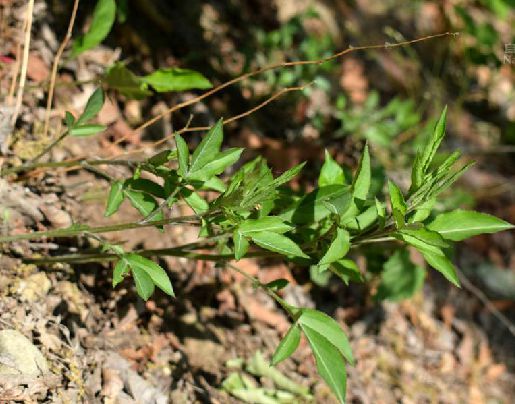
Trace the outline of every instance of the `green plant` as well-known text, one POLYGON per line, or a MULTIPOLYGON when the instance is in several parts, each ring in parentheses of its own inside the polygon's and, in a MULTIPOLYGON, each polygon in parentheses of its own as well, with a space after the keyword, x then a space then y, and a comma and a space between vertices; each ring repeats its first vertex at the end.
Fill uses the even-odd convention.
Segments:
MULTIPOLYGON (((64 229, 0 237, 0 242, 49 237, 70 237, 81 235, 94 239, 102 245, 101 251, 25 260, 40 263, 63 262, 114 261, 113 287, 127 278, 133 278, 138 295, 146 301, 157 288, 174 297, 174 289, 166 271, 149 257, 166 255, 214 261, 221 267, 238 271, 271 296, 292 318, 292 326, 273 354, 272 363, 276 364, 293 355, 303 334, 312 348, 319 373, 342 403, 346 399, 346 363, 353 364, 354 360, 348 339, 336 321, 326 314, 313 309, 292 306, 281 298, 280 291, 288 282, 282 279, 265 284, 247 274, 230 262, 245 257, 279 257, 320 274, 332 273, 346 282, 366 280, 357 265, 348 255, 351 250, 381 243, 390 243, 395 247, 408 245, 418 250, 429 264, 455 285, 459 285, 457 274, 446 253, 452 242, 481 233, 491 233, 511 228, 511 224, 491 216, 471 211, 453 211, 429 220, 432 204, 439 194, 455 182, 468 166, 456 168, 459 152, 453 153, 437 165, 434 158, 445 132, 445 110, 426 145, 417 154, 412 170, 412 186, 405 192, 390 180, 387 193, 372 191, 372 171, 368 145, 364 148, 360 163, 351 181, 327 152, 318 180, 318 187, 309 193, 293 190, 286 185, 303 169, 303 163, 274 178, 265 160, 259 157, 242 165, 227 178, 222 175, 239 161, 243 150, 239 148, 222 150, 223 121, 217 121, 192 153, 180 133, 175 134, 175 148, 164 150, 140 162, 119 160, 81 161, 81 165, 120 164, 133 170, 129 178, 109 179, 111 183, 105 214, 111 217, 126 200, 142 215, 141 221, 96 227, 77 225, 64 229), (99 234, 153 225, 164 232, 164 226, 172 223, 199 226, 199 240, 190 244, 157 250, 126 251, 123 246, 107 242, 99 234), (185 217, 164 218, 164 208, 172 208, 181 203, 187 204, 195 214, 185 217), (159 181, 143 177, 146 171, 159 181)), ((167 69, 138 77, 119 63, 106 71, 103 82, 126 96, 144 97, 152 89, 158 92, 210 87, 209 82, 197 73, 178 69, 167 69)), ((377 298, 405 298, 418 289, 425 273, 411 262, 405 250, 399 249, 387 260, 377 298)), ((115 2, 100 0, 95 10, 91 29, 73 46, 75 55, 100 43, 108 33, 116 17, 115 2)), ((83 113, 76 119, 70 112, 65 115, 66 133, 78 136, 92 135, 102 128, 91 123, 103 105, 103 91, 99 88, 91 96, 83 113)), ((304 65, 313 67, 323 62, 330 62, 346 50, 319 61, 307 61, 304 65)), ((259 71, 271 71, 281 65, 272 65, 259 71)), ((70 162, 58 162, 47 166, 66 166, 70 162)), ((237 386, 240 391, 246 382, 239 380, 237 386)), ((37 166, 28 164, 18 171, 37 166)), ((259 373, 263 370, 255 366, 253 370, 259 373)))
POLYGON ((344 136, 354 136, 368 140, 371 143, 384 148, 393 148, 397 137, 408 130, 416 131, 422 118, 416 109, 413 100, 403 100, 399 98, 394 98, 384 107, 379 107, 379 95, 376 91, 372 91, 362 106, 349 108, 347 102, 345 95, 339 95, 336 100, 336 109, 334 113, 335 118, 340 122, 340 127, 335 133, 335 137, 344 136))
MULTIPOLYGON (((364 149, 361 160, 351 182, 346 180, 342 168, 327 154, 316 189, 306 194, 292 191, 286 184, 301 171, 303 164, 293 167, 275 179, 265 160, 259 157, 243 165, 225 181, 220 176, 238 161, 243 150, 238 148, 222 150, 223 128, 221 119, 214 125, 192 153, 181 135, 175 134, 176 148, 163 151, 139 163, 131 177, 113 181, 107 202, 106 216, 113 215, 126 199, 143 217, 142 222, 98 229, 85 227, 58 230, 60 236, 82 233, 97 238, 103 245, 103 253, 53 257, 39 262, 105 260, 115 260, 113 283, 114 287, 126 277, 132 276, 138 294, 145 300, 151 296, 156 286, 172 297, 174 292, 165 270, 145 256, 172 255, 216 261, 220 266, 240 270, 228 261, 245 257, 279 256, 300 266, 310 266, 320 273, 331 271, 345 282, 364 280, 356 264, 346 256, 350 250, 377 243, 411 246, 418 250, 430 266, 437 270, 454 285, 459 286, 459 280, 454 267, 446 253, 452 243, 482 233, 491 233, 512 228, 510 224, 492 216, 472 211, 457 210, 437 215, 435 219, 428 222, 431 203, 442 191, 454 183, 470 164, 456 168, 460 152, 454 152, 438 165, 433 159, 444 135, 446 115, 445 109, 427 143, 417 154, 412 169, 412 185, 406 193, 390 180, 386 196, 371 194, 371 161, 367 145, 364 149), (121 245, 112 245, 95 235, 102 232, 149 225, 160 227, 172 221, 200 226, 199 242, 162 250, 125 252, 121 245), (196 214, 188 217, 164 219, 163 212, 165 205, 171 208, 180 203, 187 203, 196 214), (161 183, 140 177, 144 171, 161 178, 161 183), (203 191, 218 195, 208 200, 203 191), (200 253, 197 249, 211 249, 214 253, 200 253), (382 200, 389 199, 389 210, 382 200)), ((254 285, 266 291, 291 316, 293 323, 271 360, 274 365, 288 357, 296 350, 302 333, 307 338, 316 360, 318 371, 342 403, 345 399, 346 383, 345 363, 353 364, 354 360, 347 337, 335 320, 320 311, 288 305, 279 295, 279 290, 288 283, 282 279, 265 285, 250 276, 254 285)), ((399 249, 386 263, 377 298, 405 298, 420 288, 425 271, 411 263, 405 250, 399 249)), ((42 235, 37 233, 25 238, 35 238, 42 235)), ((86 120, 92 118, 85 110, 86 120)))

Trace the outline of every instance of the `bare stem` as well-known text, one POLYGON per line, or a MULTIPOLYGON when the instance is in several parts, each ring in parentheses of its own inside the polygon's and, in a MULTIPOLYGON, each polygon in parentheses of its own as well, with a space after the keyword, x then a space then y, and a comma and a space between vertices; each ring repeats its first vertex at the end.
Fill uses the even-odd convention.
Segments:
POLYGON ((316 60, 310 60, 287 62, 278 63, 269 65, 239 76, 224 83, 196 97, 173 106, 169 108, 164 112, 147 121, 135 129, 135 131, 140 131, 153 124, 168 115, 187 106, 195 104, 204 99, 220 91, 225 88, 249 78, 271 70, 288 67, 303 65, 320 65, 328 62, 350 53, 362 50, 383 49, 388 49, 412 45, 412 44, 436 38, 455 35, 455 33, 447 32, 438 34, 431 35, 411 40, 391 44, 387 43, 383 44, 352 47, 346 49, 327 57, 316 60))
POLYGON ((179 224, 198 225, 198 221, 200 216, 192 215, 149 222, 142 224, 135 222, 121 223, 110 225, 94 227, 91 227, 87 225, 75 225, 71 227, 60 229, 4 236, 0 236, 0 243, 12 242, 22 240, 32 240, 45 238, 71 237, 86 234, 84 233, 96 234, 120 231, 125 230, 148 227, 175 224, 175 225, 179 224))

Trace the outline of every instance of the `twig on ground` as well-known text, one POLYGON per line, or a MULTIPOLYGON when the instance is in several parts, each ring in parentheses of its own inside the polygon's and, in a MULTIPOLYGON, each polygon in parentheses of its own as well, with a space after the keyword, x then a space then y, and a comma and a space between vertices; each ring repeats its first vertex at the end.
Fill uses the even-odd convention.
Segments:
MULTIPOLYGON (((48 133, 51 109, 52 105, 56 79, 59 62, 64 51, 72 35, 72 32, 78 8, 79 0, 74 0, 73 8, 72 11, 68 27, 67 32, 55 56, 52 68, 45 114, 45 117, 43 133, 43 137, 46 138, 48 133)), ((56 143, 51 146, 55 146, 56 143)))

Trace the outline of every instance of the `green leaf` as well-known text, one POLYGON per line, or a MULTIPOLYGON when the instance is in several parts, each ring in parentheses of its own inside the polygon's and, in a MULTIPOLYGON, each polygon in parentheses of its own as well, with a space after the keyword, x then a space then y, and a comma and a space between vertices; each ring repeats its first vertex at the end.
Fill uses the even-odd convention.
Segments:
POLYGON ((436 125, 432 135, 424 149, 422 154, 420 163, 422 168, 422 172, 425 173, 427 172, 436 152, 440 145, 442 140, 445 135, 446 120, 447 110, 447 105, 443 110, 441 115, 436 125))
POLYGON ((334 345, 347 361, 352 365, 354 364, 354 360, 351 347, 347 337, 338 323, 333 318, 322 312, 312 309, 305 308, 297 321, 302 328, 306 326, 316 330, 333 345, 334 345))
POLYGON ((404 227, 405 223, 405 215, 407 211, 407 206, 403 194, 395 183, 391 181, 388 181, 388 185, 391 205, 393 214, 397 227, 400 228, 404 227))
POLYGON ((156 92, 183 91, 193 89, 207 89, 212 87, 212 85, 202 74, 192 70, 179 68, 163 68, 153 72, 150 74, 141 78, 146 83, 152 87, 156 92))
POLYGON ((246 253, 248 251, 249 243, 247 239, 237 230, 236 229, 233 233, 234 251, 236 260, 240 260, 246 253))
POLYGON ((324 265, 311 265, 309 269, 310 269, 309 276, 310 274, 310 280, 316 285, 324 288, 328 286, 332 276, 332 272, 326 270, 329 268, 329 263, 324 265))
POLYGON ((406 228, 399 230, 398 234, 399 233, 406 236, 407 235, 417 239, 422 242, 436 247, 445 248, 449 247, 449 245, 438 232, 433 231, 423 227, 419 228, 406 228))
POLYGON ((180 193, 184 200, 193 210, 197 214, 203 214, 209 210, 209 205, 198 193, 187 188, 183 188, 180 193))
POLYGON ((274 366, 291 356, 297 348, 300 342, 301 333, 300 329, 297 324, 293 324, 287 333, 284 337, 280 342, 275 351, 272 358, 271 363, 274 366))
POLYGON ((386 218, 386 214, 385 205, 376 198, 375 199, 375 203, 377 215, 379 222, 380 228, 383 229, 385 225, 386 218))
POLYGON ((275 280, 274 280, 266 284, 265 285, 266 288, 273 291, 278 291, 286 287, 289 283, 288 279, 280 278, 275 280))
POLYGON ((201 187, 202 190, 214 190, 219 192, 223 192, 226 190, 226 186, 224 182, 224 181, 217 177, 213 177, 204 182, 203 180, 201 187))
POLYGON ((131 271, 135 282, 136 290, 138 294, 143 300, 147 301, 153 293, 155 288, 155 285, 150 276, 142 269, 138 267, 133 267, 131 271))
POLYGON ((92 94, 89 98, 87 102, 84 110, 81 116, 80 116, 74 126, 79 126, 84 123, 87 122, 96 116, 102 108, 104 103, 104 94, 103 90, 99 86, 92 94))
POLYGON ((132 99, 141 99, 152 94, 147 88, 147 85, 141 81, 141 79, 131 72, 123 63, 117 62, 111 67, 109 69, 103 79, 103 81, 108 87, 117 91, 126 97, 132 99))
POLYGON ((103 125, 93 124, 84 124, 86 125, 77 126, 73 127, 70 131, 70 135, 80 137, 85 137, 93 135, 98 133, 106 129, 107 128, 103 125))
POLYGON ((415 265, 411 262, 408 250, 404 249, 395 252, 384 265, 381 275, 381 281, 375 298, 379 300, 387 300, 397 301, 409 298, 421 289, 424 283, 425 269, 415 265))
MULTIPOLYGON (((145 218, 151 213, 158 208, 158 204, 154 197, 147 193, 139 191, 128 189, 124 189, 124 193, 129 200, 132 206, 138 210, 145 218)), ((153 220, 157 221, 163 219, 163 215, 162 211, 160 211, 154 215, 153 220)))
POLYGON ((66 111, 65 114, 65 123, 69 130, 71 130, 75 123, 75 117, 68 111, 66 111))
POLYGON ((319 262, 319 265, 323 265, 332 263, 342 258, 346 255, 350 248, 350 237, 348 232, 340 228, 336 228, 336 235, 326 252, 319 262))
POLYGON ((492 233, 515 228, 512 224, 491 215, 486 214, 473 211, 462 210, 458 209, 447 213, 439 214, 434 221, 430 223, 427 227, 431 230, 438 232, 443 238, 454 241, 460 241, 470 237, 485 233, 492 233))
POLYGON ((173 297, 175 296, 170 280, 165 270, 153 261, 142 256, 137 254, 132 253, 125 256, 130 266, 133 270, 140 270, 145 272, 151 279, 154 284, 164 292, 169 295, 173 297))
POLYGON ((366 144, 354 179, 353 186, 353 194, 354 198, 361 200, 366 200, 370 187, 371 181, 371 177, 370 158, 368 144, 366 144))
POLYGON ((344 283, 348 285, 349 281, 351 280, 355 282, 363 282, 362 276, 358 266, 353 260, 349 259, 341 259, 336 262, 332 263, 329 268, 333 273, 342 279, 344 283))
POLYGON ((179 166, 178 170, 178 174, 184 177, 188 173, 189 167, 189 162, 190 156, 188 146, 182 137, 178 134, 176 134, 175 139, 177 150, 179 166))
POLYGON ((125 197, 123 190, 124 190, 124 181, 114 181, 111 186, 107 202, 107 205, 105 213, 105 217, 108 217, 117 212, 119 208, 125 197))
POLYGON ((155 154, 147 160, 147 163, 155 167, 157 167, 161 166, 165 164, 176 156, 176 151, 174 150, 167 149, 159 152, 155 154))
POLYGON ((112 282, 114 288, 116 286, 121 282, 122 282, 124 277, 129 271, 129 264, 127 260, 126 260, 124 256, 122 256, 116 264, 113 273, 113 278, 112 282))
POLYGON ((340 214, 346 211, 350 206, 352 199, 349 186, 341 185, 331 185, 316 189, 301 199, 280 216, 296 224, 303 224, 317 222, 331 214, 340 214))
POLYGON ((287 232, 295 228, 285 223, 280 217, 272 216, 269 216, 258 219, 248 219, 241 223, 238 227, 238 231, 244 235, 248 235, 251 233, 265 231, 282 234, 287 232))
POLYGON ((341 185, 345 184, 345 177, 344 172, 342 168, 331 156, 327 150, 325 150, 325 161, 322 167, 318 180, 318 186, 321 187, 327 185, 339 184, 341 185))
POLYGON ((263 232, 250 233, 249 235, 253 242, 259 246, 263 248, 286 256, 293 257, 309 258, 300 248, 297 244, 290 239, 282 235, 275 233, 267 231, 261 231, 263 232))
POLYGON ((348 221, 342 219, 342 223, 344 224, 346 228, 353 230, 363 231, 367 228, 376 223, 378 217, 377 212, 377 208, 375 205, 371 205, 363 212, 358 215, 354 218, 348 221))
POLYGON ((414 211, 413 215, 409 218, 409 223, 413 223, 422 222, 430 216, 432 210, 435 203, 436 203, 436 199, 432 198, 423 203, 414 211))
POLYGON ((412 169, 411 178, 410 194, 418 190, 422 184, 424 176, 422 158, 422 152, 419 150, 417 150, 415 158, 412 169))
POLYGON ((194 172, 198 171, 215 158, 219 153, 223 138, 223 121, 221 118, 209 131, 193 153, 190 168, 190 172, 194 172))
POLYGON ((94 47, 102 42, 108 35, 114 22, 116 14, 116 5, 114 0, 98 0, 94 10, 90 27, 88 31, 73 42, 71 56, 74 57, 85 51, 94 47))
POLYGON ((439 254, 432 251, 426 250, 419 250, 423 256, 430 266, 437 270, 441 273, 452 283, 456 286, 460 287, 458 276, 457 276, 455 267, 441 251, 439 254))
POLYGON ((310 345, 315 358, 318 371, 320 375, 326 382, 336 396, 340 403, 345 404, 346 386, 346 372, 345 365, 337 348, 332 344, 318 332, 307 326, 302 328, 310 345))
POLYGON ((300 172, 303 168, 305 164, 305 162, 303 162, 292 168, 286 171, 278 177, 273 180, 269 185, 269 186, 274 187, 278 187, 288 182, 300 173, 300 172))
POLYGON ((166 198, 165 191, 163 187, 157 183, 151 180, 144 178, 138 178, 136 179, 130 179, 125 181, 126 187, 133 190, 145 192, 159 198, 166 198))
POLYGON ((187 177, 190 180, 201 180, 205 181, 210 179, 215 175, 221 174, 226 168, 234 164, 239 159, 241 154, 244 150, 241 148, 232 148, 219 153, 216 157, 201 168, 195 171, 191 170, 187 177))

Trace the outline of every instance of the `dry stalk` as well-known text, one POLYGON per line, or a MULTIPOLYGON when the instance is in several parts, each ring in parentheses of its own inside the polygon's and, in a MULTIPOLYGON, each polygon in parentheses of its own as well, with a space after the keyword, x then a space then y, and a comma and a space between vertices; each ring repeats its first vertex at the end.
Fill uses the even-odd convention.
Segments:
POLYGON ((59 62, 64 51, 72 35, 72 32, 78 8, 79 0, 74 0, 73 7, 69 23, 66 35, 61 43, 55 56, 52 68, 51 77, 49 86, 44 125, 43 134, 43 138, 46 138, 48 133, 50 117, 53 99, 54 92, 57 73, 59 62))
POLYGON ((26 14, 26 20, 24 28, 25 32, 24 41, 23 57, 22 59, 19 83, 16 101, 14 111, 11 120, 11 125, 14 126, 16 122, 21 108, 25 84, 26 80, 28 61, 30 46, 31 33, 33 17, 34 0, 29 0, 28 2, 26 14))

